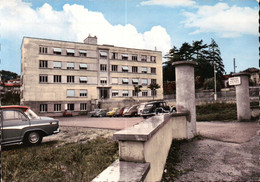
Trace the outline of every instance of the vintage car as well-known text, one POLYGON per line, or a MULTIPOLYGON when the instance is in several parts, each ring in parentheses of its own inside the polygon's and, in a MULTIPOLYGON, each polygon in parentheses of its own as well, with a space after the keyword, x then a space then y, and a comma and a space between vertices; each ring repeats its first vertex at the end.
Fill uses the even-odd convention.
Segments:
POLYGON ((128 109, 127 112, 124 113, 124 117, 129 117, 138 116, 138 109, 140 105, 134 105, 128 109))
POLYGON ((171 108, 165 103, 167 102, 161 101, 153 101, 149 102, 145 103, 144 102, 143 107, 140 111, 140 115, 144 118, 145 118, 156 115, 158 113, 166 113, 171 112, 171 108))
POLYGON ((123 116, 123 113, 125 109, 125 107, 120 107, 122 108, 119 108, 116 112, 114 116, 116 117, 120 117, 123 116))
POLYGON ((115 114, 118 109, 119 108, 113 108, 112 111, 107 112, 106 116, 107 116, 111 117, 115 115, 115 114))
POLYGON ((27 145, 36 145, 41 143, 43 137, 59 133, 59 120, 48 117, 40 117, 32 111, 29 107, 25 106, 0 106, 1 122, 1 129, 2 131, 1 144, 4 145, 23 143, 27 145))
POLYGON ((93 115, 95 117, 105 117, 107 112, 107 110, 101 109, 97 110, 96 111, 93 115))
POLYGON ((92 111, 88 112, 88 116, 93 117, 94 117, 95 113, 99 111, 101 109, 95 109, 92 111))

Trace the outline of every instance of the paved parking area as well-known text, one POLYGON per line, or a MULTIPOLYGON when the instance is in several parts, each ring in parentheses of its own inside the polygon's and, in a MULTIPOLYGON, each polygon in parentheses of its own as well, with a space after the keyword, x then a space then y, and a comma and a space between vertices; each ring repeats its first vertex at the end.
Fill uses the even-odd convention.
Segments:
POLYGON ((81 115, 83 116, 64 117, 57 117, 57 120, 58 118, 60 122, 60 126, 70 126, 87 127, 91 128, 110 129, 119 130, 127 128, 139 123, 144 120, 142 117, 133 117, 129 118, 121 117, 103 117, 99 118, 93 117, 89 117, 85 115, 81 115))

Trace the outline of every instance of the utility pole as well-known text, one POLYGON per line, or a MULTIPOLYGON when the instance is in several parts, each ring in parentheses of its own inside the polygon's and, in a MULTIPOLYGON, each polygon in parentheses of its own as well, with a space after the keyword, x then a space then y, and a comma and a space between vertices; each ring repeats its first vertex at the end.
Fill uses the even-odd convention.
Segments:
POLYGON ((216 102, 217 98, 217 89, 216 84, 217 86, 216 81, 216 61, 214 61, 214 83, 215 89, 213 90, 215 90, 214 95, 214 99, 216 102))
POLYGON ((236 66, 237 68, 235 58, 233 58, 234 71, 235 74, 236 72, 236 66))

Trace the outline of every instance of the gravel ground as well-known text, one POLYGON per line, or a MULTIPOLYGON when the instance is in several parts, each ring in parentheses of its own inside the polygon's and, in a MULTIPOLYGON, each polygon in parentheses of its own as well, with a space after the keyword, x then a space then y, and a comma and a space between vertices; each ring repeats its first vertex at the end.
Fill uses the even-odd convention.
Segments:
POLYGON ((59 141, 60 145, 66 144, 69 143, 81 142, 83 143, 89 140, 94 139, 99 136, 112 139, 113 133, 117 131, 118 130, 104 129, 98 129, 82 127, 74 127, 64 126, 60 126, 60 133, 50 136, 45 137, 43 138, 43 142, 58 141, 59 141))

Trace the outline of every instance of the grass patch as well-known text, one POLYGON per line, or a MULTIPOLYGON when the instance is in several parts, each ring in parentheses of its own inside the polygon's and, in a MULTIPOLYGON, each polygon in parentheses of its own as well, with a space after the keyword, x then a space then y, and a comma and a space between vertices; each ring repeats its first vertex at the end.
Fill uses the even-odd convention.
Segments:
POLYGON ((194 139, 189 140, 185 139, 186 140, 173 140, 171 146, 170 150, 167 157, 166 163, 164 169, 163 176, 161 181, 163 182, 174 181, 180 176, 189 172, 189 171, 193 171, 193 169, 189 169, 179 170, 176 168, 176 165, 181 162, 180 153, 180 149, 182 144, 196 140, 198 140, 202 139, 200 135, 198 135, 193 138, 194 139))
POLYGON ((100 137, 85 143, 77 143, 69 144, 57 147, 57 143, 40 144, 40 146, 30 147, 19 146, 2 151, 2 175, 3 181, 25 181, 44 182, 50 181, 55 182, 62 181, 90 181, 118 158, 118 144, 110 139, 107 139, 100 137))
POLYGON ((215 121, 232 120, 236 120, 237 118, 236 104, 230 103, 214 103, 212 104, 203 105, 199 106, 196 106, 197 121, 215 121))

